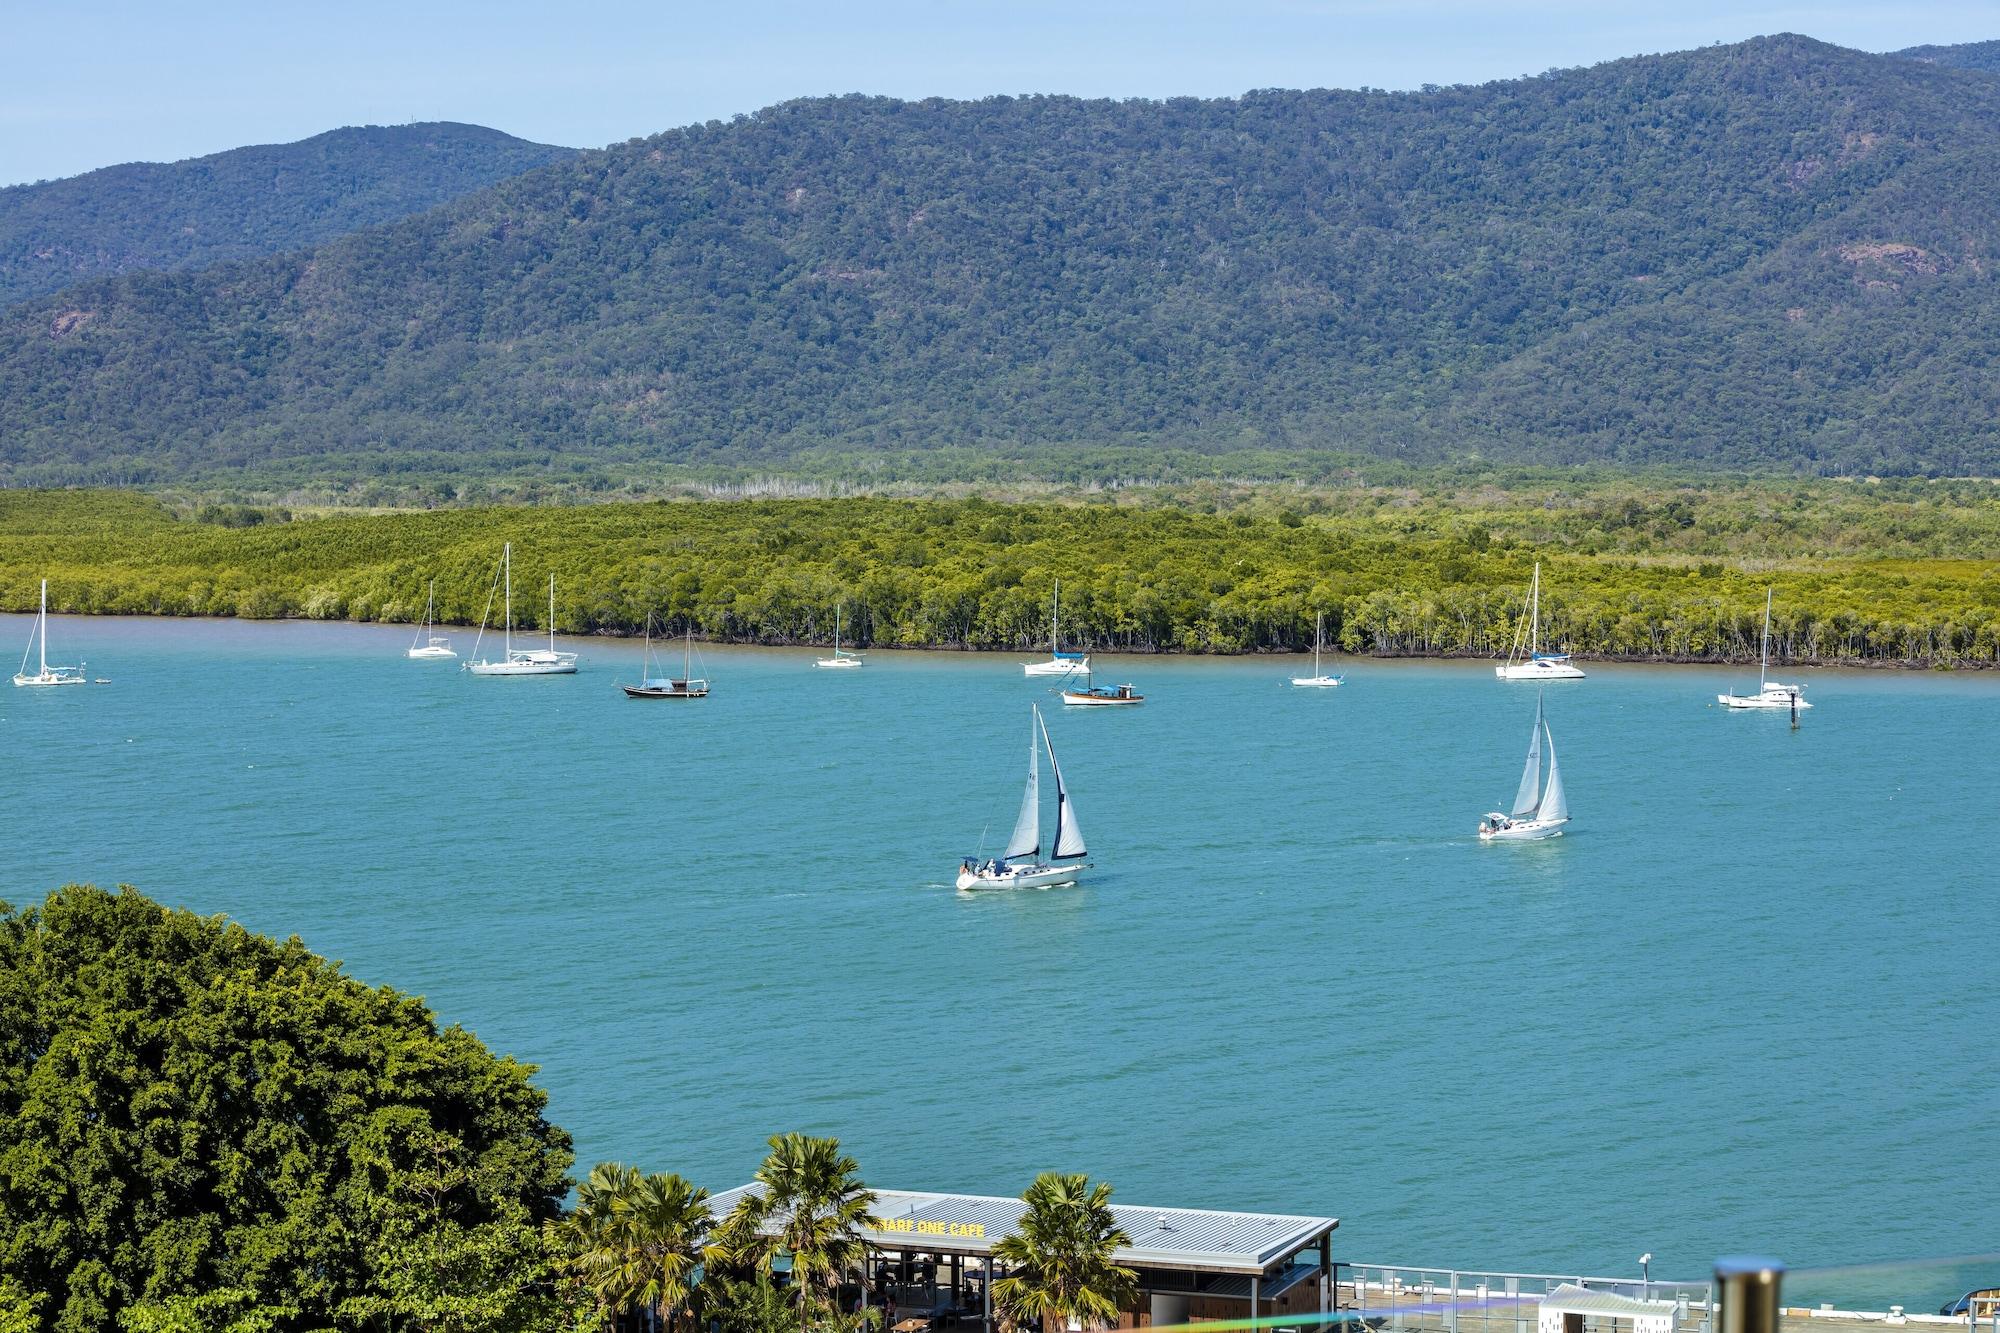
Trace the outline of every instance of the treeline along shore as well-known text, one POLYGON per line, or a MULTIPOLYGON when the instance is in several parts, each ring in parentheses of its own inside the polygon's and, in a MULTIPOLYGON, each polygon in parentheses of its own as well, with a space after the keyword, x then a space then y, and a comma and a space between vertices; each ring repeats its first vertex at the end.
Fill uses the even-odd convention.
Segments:
POLYGON ((1767 585, 1777 589, 1771 653, 1785 663, 1968 667, 2000 664, 2000 565, 1988 557, 2000 527, 1994 501, 1910 489, 1883 496, 1819 485, 1594 490, 1556 496, 1253 493, 1211 512, 1213 504, 883 499, 688 501, 300 516, 269 508, 175 506, 145 494, 85 491, 0 493, 0 606, 29 611, 45 576, 53 612, 416 622, 434 578, 439 620, 469 626, 501 615, 494 589, 501 542, 514 542, 516 628, 544 628, 546 577, 558 576, 557 628, 565 634, 638 635, 652 616, 656 633, 752 644, 826 643, 842 606, 846 639, 859 646, 1024 651, 1047 645, 1051 591, 1061 579, 1064 646, 1123 652, 1258 653, 1308 650, 1320 614, 1330 646, 1387 656, 1503 656, 1512 641, 1533 564, 1544 565, 1544 640, 1590 657, 1669 662, 1754 661, 1767 585))

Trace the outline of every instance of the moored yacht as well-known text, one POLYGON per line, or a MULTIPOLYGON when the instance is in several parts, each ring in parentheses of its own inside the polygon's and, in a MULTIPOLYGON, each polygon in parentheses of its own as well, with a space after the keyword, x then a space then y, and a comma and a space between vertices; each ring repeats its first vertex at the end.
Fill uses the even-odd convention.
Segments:
POLYGON ((1574 666, 1569 653, 1545 653, 1539 650, 1539 562, 1535 565, 1525 617, 1519 625, 1506 663, 1495 667, 1496 678, 1510 681, 1583 679, 1586 673, 1574 666))
POLYGON ((650 645, 650 632, 654 617, 649 613, 646 626, 646 637, 640 681, 636 685, 620 684, 627 698, 705 698, 709 691, 709 681, 704 677, 694 677, 691 667, 692 647, 691 627, 687 632, 684 642, 684 672, 680 679, 657 674, 650 645))
POLYGON ((1337 687, 1343 683, 1343 677, 1327 675, 1322 669, 1320 662, 1323 640, 1323 613, 1317 613, 1315 623, 1315 636, 1313 658, 1313 674, 1308 677, 1291 677, 1291 684, 1296 687, 1317 687, 1324 688, 1337 687))
POLYGON ((1060 651, 1058 634, 1060 583, 1057 579, 1052 600, 1051 627, 1051 657, 1046 661, 1023 664, 1024 675, 1030 677, 1067 675, 1079 671, 1088 672, 1090 668, 1088 653, 1060 651))
MULTIPOLYGON (((512 644, 511 587, 511 541, 503 544, 501 579, 504 585, 503 657, 497 661, 480 658, 462 664, 462 669, 476 676, 536 676, 576 674, 578 654, 557 650, 555 631, 555 575, 551 572, 549 584, 549 647, 545 649, 515 649, 512 644)), ((492 597, 490 592, 486 613, 472 652, 478 652, 490 614, 492 597)))
POLYGON ((1758 710, 1787 711, 1808 709, 1814 706, 1801 695, 1806 686, 1779 683, 1768 679, 1768 657, 1773 589, 1767 588, 1767 604, 1764 618, 1760 650, 1760 686, 1755 695, 1719 694, 1716 700, 1730 710, 1758 710))
POLYGON ((828 658, 819 658, 815 660, 815 667, 826 669, 858 669, 864 665, 861 654, 840 648, 840 635, 844 605, 837 605, 836 614, 836 624, 833 641, 833 655, 828 658))
POLYGON ((435 579, 430 581, 430 587, 424 619, 412 644, 406 653, 407 658, 423 660, 455 659, 458 654, 451 648, 449 638, 436 633, 435 610, 435 579))
POLYGON ((47 579, 40 582, 40 605, 20 669, 13 677, 13 683, 18 687, 81 685, 89 682, 84 663, 73 666, 50 666, 47 655, 47 579), (36 654, 39 648, 39 670, 33 674, 28 674, 29 657, 36 654))

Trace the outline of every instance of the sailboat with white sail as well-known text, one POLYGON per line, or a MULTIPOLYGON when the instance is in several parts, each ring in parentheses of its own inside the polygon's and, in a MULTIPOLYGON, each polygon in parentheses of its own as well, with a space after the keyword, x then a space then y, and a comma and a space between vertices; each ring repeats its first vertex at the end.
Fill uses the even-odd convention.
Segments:
POLYGON ((1290 683, 1296 687, 1336 687, 1342 684, 1344 677, 1326 675, 1321 666, 1321 656, 1323 645, 1323 613, 1317 613, 1315 621, 1315 636, 1313 658, 1313 674, 1308 677, 1293 677, 1290 683))
POLYGON ((1802 695, 1805 686, 1771 681, 1768 677, 1768 658, 1773 590, 1767 587, 1767 602, 1764 619, 1760 652, 1760 687, 1755 695, 1719 694, 1716 700, 1730 710, 1801 710, 1813 707, 1802 695))
POLYGON ((833 655, 828 658, 818 658, 815 663, 816 667, 827 669, 857 669, 863 666, 862 655, 853 651, 845 650, 840 647, 840 636, 844 603, 836 607, 836 623, 833 642, 833 655))
MULTIPOLYGON (((500 573, 504 588, 503 656, 498 661, 478 658, 463 664, 461 669, 477 676, 536 676, 576 674, 578 654, 557 650, 555 631, 555 574, 551 573, 549 583, 549 647, 545 649, 516 649, 512 642, 511 587, 511 542, 503 544, 503 559, 500 573)), ((489 593, 489 601, 473 651, 477 655, 490 615, 492 597, 489 593)))
POLYGON ((1537 708, 1523 775, 1510 813, 1490 812, 1479 826, 1478 837, 1486 841, 1529 841, 1561 836, 1570 816, 1552 735, 1544 716, 1542 701, 1538 694, 1537 708), (1541 759, 1544 741, 1547 749, 1546 783, 1541 759))
POLYGON ((1574 666, 1568 653, 1543 653, 1539 647, 1539 562, 1535 566, 1525 617, 1517 626, 1517 632, 1506 663, 1495 667, 1496 676, 1503 681, 1583 679, 1586 673, 1574 666), (1524 639, 1526 652, 1523 657, 1524 639))
POLYGON ((1059 676, 1078 671, 1088 672, 1090 668, 1088 653, 1078 652, 1062 652, 1059 646, 1059 613, 1060 581, 1056 580, 1052 601, 1051 624, 1051 656, 1047 661, 1023 664, 1024 675, 1028 677, 1059 676))
POLYGON ((1040 887, 1075 883, 1080 872, 1092 868, 1086 863, 1087 849, 1039 708, 1031 704, 1031 729, 1027 780, 1016 824, 1001 856, 992 859, 964 858, 959 868, 955 886, 962 891, 1040 887), (1039 768, 1041 753, 1045 751, 1056 788, 1056 825, 1049 856, 1043 860, 1040 821, 1039 768))
POLYGON ((458 654, 451 648, 449 637, 436 633, 435 608, 435 579, 431 579, 424 619, 406 656, 411 659, 428 660, 454 659, 458 654))
POLYGON ((650 645, 650 633, 654 619, 649 612, 646 627, 646 638, 640 682, 636 685, 620 684, 627 698, 701 698, 709 694, 709 681, 704 677, 695 677, 691 670, 692 647, 691 627, 687 631, 684 643, 684 669, 682 678, 661 676, 653 666, 653 656, 650 645))
POLYGON ((25 650, 20 669, 12 678, 16 687, 73 685, 86 684, 88 680, 84 663, 75 666, 49 665, 47 651, 47 579, 42 579, 40 586, 40 605, 28 645, 25 650), (28 674, 29 658, 39 652, 38 672, 28 674))

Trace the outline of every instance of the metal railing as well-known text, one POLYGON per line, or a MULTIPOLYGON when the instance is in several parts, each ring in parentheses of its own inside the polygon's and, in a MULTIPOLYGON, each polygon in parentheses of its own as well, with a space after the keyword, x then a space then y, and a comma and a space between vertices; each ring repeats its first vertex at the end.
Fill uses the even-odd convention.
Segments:
MULTIPOLYGON (((1688 1282, 1559 1274, 1507 1273, 1340 1262, 1334 1265, 1336 1307, 1369 1326, 1398 1333, 1536 1333, 1541 1299, 1564 1283, 1635 1299, 1675 1302, 1674 1333, 1711 1333, 1713 1285, 1710 1281, 1688 1282)), ((1586 1319, 1586 1333, 1611 1333, 1613 1320, 1586 1319)))

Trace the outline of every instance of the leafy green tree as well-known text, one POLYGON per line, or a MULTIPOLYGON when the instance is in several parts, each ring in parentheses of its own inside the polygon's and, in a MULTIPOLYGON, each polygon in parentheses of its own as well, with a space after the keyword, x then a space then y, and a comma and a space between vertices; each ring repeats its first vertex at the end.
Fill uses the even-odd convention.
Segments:
POLYGON ((838 1139, 787 1133, 769 1139, 770 1152, 755 1174, 755 1187, 738 1202, 726 1225, 734 1243, 751 1251, 766 1274, 776 1253, 788 1254, 800 1323, 808 1327, 829 1321, 836 1312, 835 1296, 843 1273, 863 1257, 862 1230, 880 1225, 871 1211, 877 1197, 860 1182, 856 1160, 841 1152, 838 1139))
POLYGON ((493 1055, 460 1028, 442 1028, 418 999, 357 984, 294 939, 277 943, 226 921, 163 908, 135 892, 68 886, 28 909, 0 908, 0 1290, 29 1293, 38 1333, 198 1328, 250 1333, 416 1326, 457 1333, 540 1333, 569 1324, 541 1232, 568 1190, 569 1137, 546 1121, 530 1067, 493 1055))
POLYGON ((1121 1310, 1136 1297, 1137 1272, 1114 1263, 1115 1251, 1131 1241, 1117 1224, 1109 1203, 1113 1191, 1107 1183, 1092 1184, 1086 1175, 1046 1172, 1039 1175, 1022 1197, 1028 1206, 1014 1232, 995 1243, 994 1255, 1010 1271, 993 1285, 995 1302, 1014 1322, 1049 1315, 1092 1333, 1116 1323, 1121 1310))

